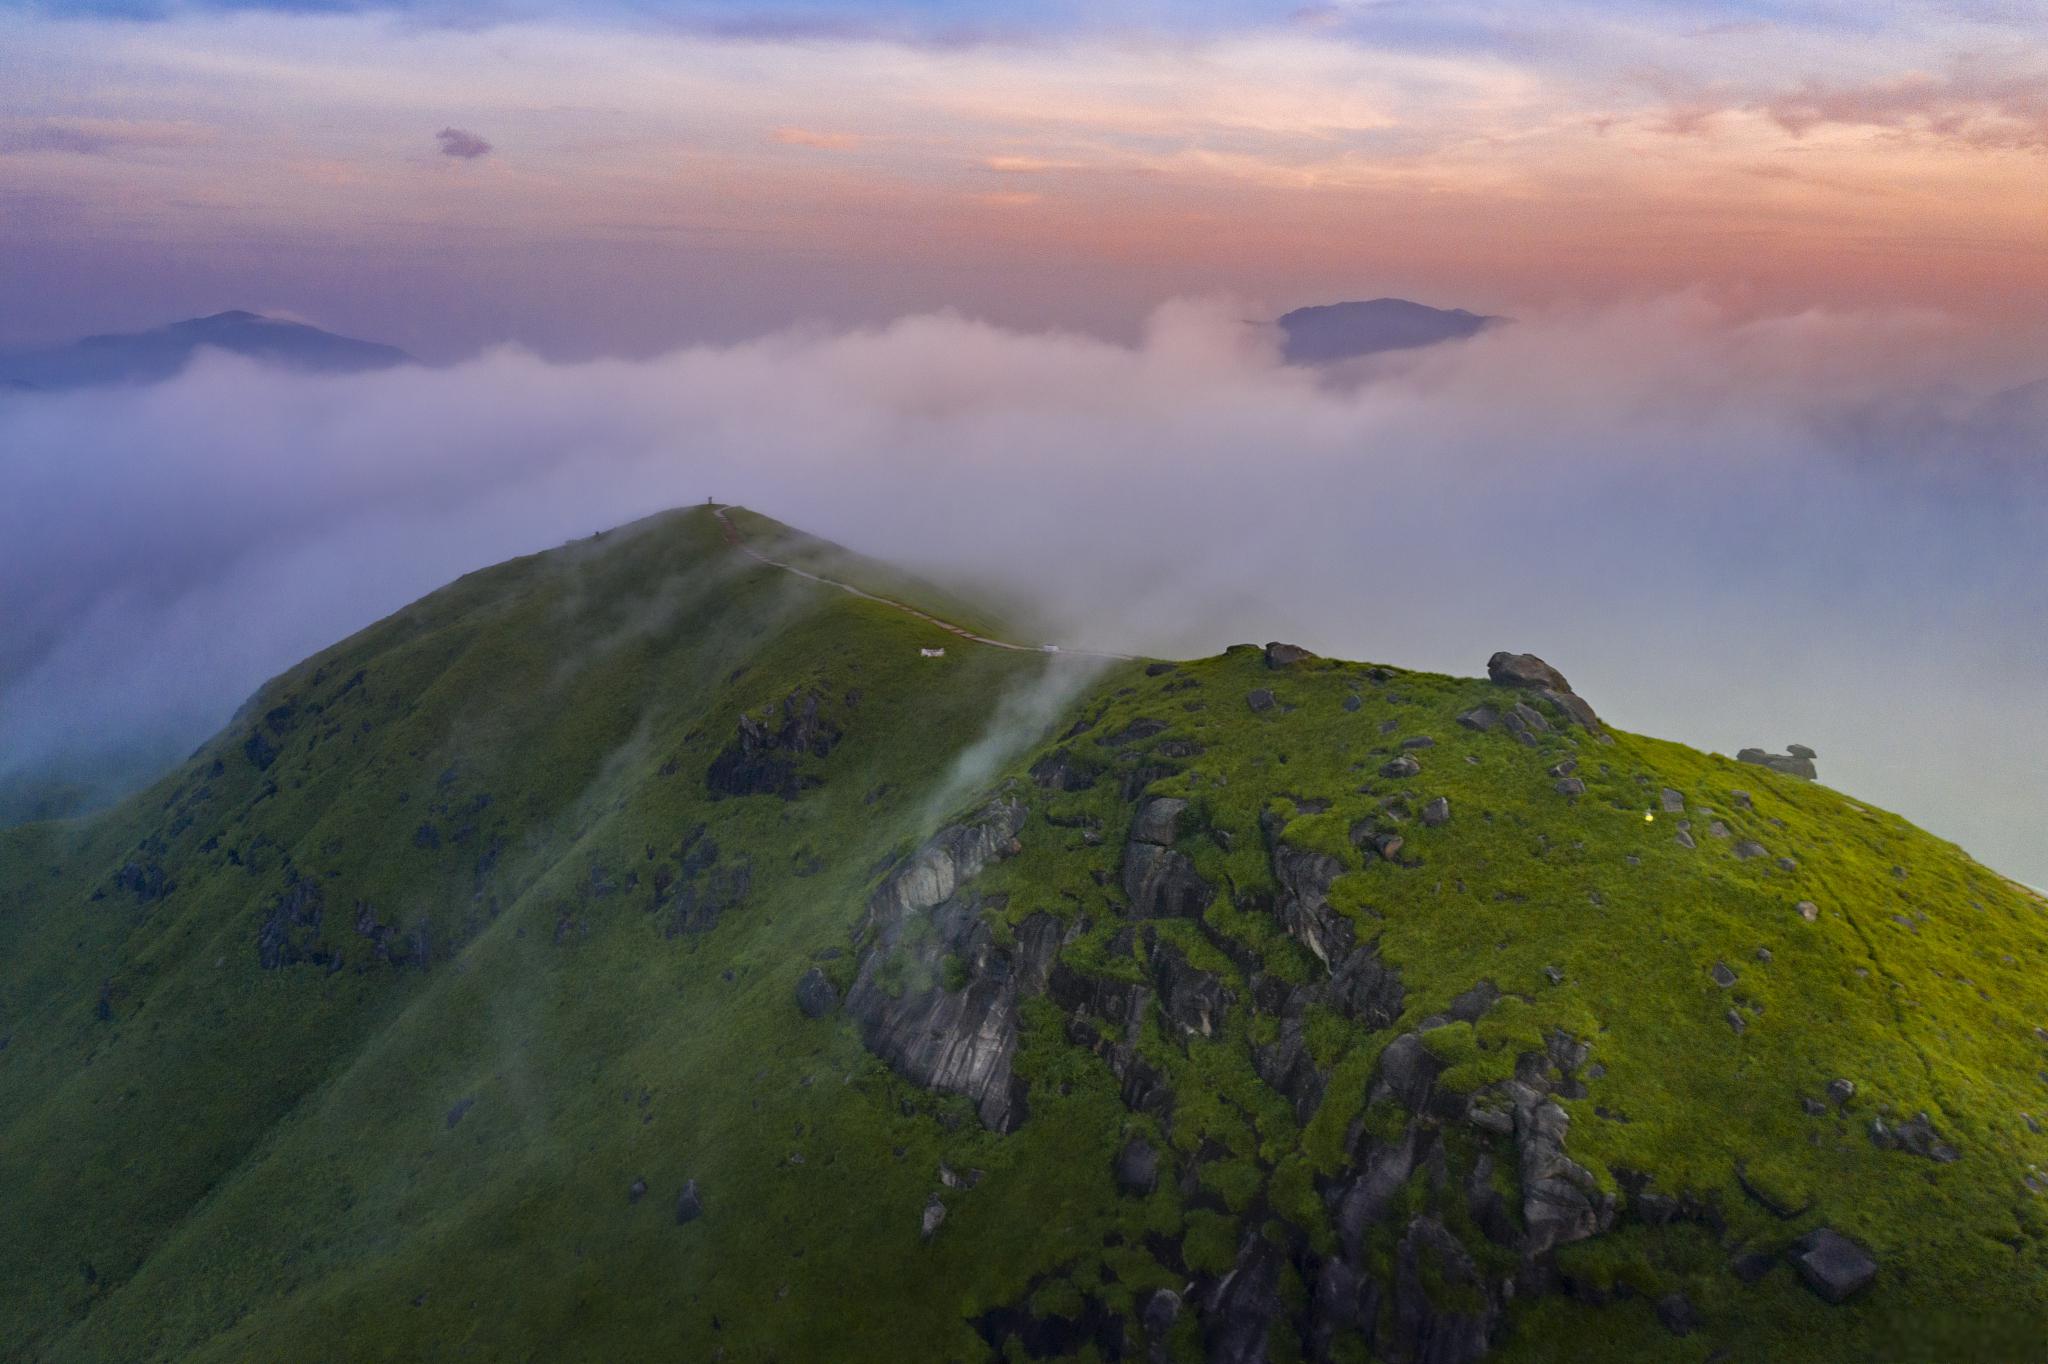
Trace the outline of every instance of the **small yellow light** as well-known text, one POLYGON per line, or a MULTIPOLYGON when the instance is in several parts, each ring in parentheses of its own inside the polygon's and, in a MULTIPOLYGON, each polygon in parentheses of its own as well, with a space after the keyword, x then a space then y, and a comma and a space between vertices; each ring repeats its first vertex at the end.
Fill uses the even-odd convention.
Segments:
POLYGON ((1655 817, 1653 812, 1645 812, 1645 822, 1653 822, 1655 817))

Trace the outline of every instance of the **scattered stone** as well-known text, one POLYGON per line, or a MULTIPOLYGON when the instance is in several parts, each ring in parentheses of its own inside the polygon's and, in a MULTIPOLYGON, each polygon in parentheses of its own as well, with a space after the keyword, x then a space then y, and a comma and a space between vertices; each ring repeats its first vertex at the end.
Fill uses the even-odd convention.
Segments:
POLYGON ((1720 839, 1727 839, 1731 837, 1730 831, 1724 823, 1718 820, 1712 820, 1709 824, 1708 832, 1710 836, 1720 839))
POLYGON ((1816 921, 1819 913, 1817 905, 1811 901, 1799 901, 1796 907, 1801 917, 1808 922, 1816 921))
POLYGON ((1812 1117, 1824 1116, 1828 1111, 1827 1106, 1820 1101, 1807 1096, 1801 1096, 1800 1101, 1802 1108, 1806 1115, 1812 1117))
POLYGON ((1681 847, 1691 850, 1696 848, 1696 844, 1689 831, 1680 828, 1675 835, 1675 840, 1681 847))
POLYGON ((1746 1032, 1746 1022, 1738 1010, 1731 1008, 1725 1013, 1725 1018, 1732 1030, 1739 1035, 1746 1032))
POLYGON ((1313 660, 1318 657, 1311 652, 1298 646, 1277 641, 1268 643, 1265 648, 1265 664, 1270 669, 1282 669, 1313 660))
POLYGON ((1553 778, 1562 778, 1572 775, 1578 767, 1577 759, 1567 758, 1554 764, 1547 770, 1547 774, 1553 778))
POLYGON ((935 1192, 929 1196, 923 1210, 921 1220, 921 1238, 928 1242, 945 1222, 947 1210, 939 1195, 935 1192))
POLYGON ((1660 795, 1661 809, 1667 813, 1682 813, 1685 808, 1683 795, 1674 789, 1666 787, 1661 790, 1660 795))
POLYGON ((1822 1227, 1794 1243, 1791 1252, 1792 1261, 1801 1278, 1812 1291, 1831 1304, 1842 1303, 1867 1286, 1875 1277, 1878 1265, 1866 1250, 1853 1241, 1830 1228, 1822 1227))
POLYGON ((1753 809, 1752 796, 1747 790, 1735 789, 1730 791, 1730 798, 1738 808, 1749 810, 1753 809))
POLYGON ((1546 965, 1543 969, 1543 973, 1553 986, 1561 985, 1566 977, 1562 969, 1554 965, 1546 965))
POLYGON ((1275 701, 1274 695, 1269 689, 1260 688, 1250 691, 1247 695, 1247 704, 1254 713, 1263 713, 1273 708, 1275 701))
POLYGON ((1450 805, 1447 797, 1439 796, 1427 801, 1421 812, 1421 819, 1424 825, 1430 827, 1439 827, 1449 822, 1451 817, 1450 805))
POLYGON ((703 1207, 698 1188, 697 1182, 694 1178, 686 1182, 679 1195, 675 1210, 675 1217, 677 1225, 684 1225, 698 1219, 703 1214, 703 1207))
POLYGON ((1902 1149, 1912 1154, 1941 1163, 1952 1163, 1960 1159, 1960 1152, 1942 1139, 1925 1112, 1920 1112, 1911 1119, 1894 1127, 1887 1125, 1882 1118, 1872 1118, 1870 1126, 1871 1141, 1882 1149, 1902 1149))
POLYGON ((1776 865, 1782 870, 1788 873, 1795 872, 1798 866, 1796 860, 1788 856, 1781 856, 1776 859, 1776 865))
POLYGON ((1737 973, 1724 962, 1717 961, 1710 970, 1710 974, 1715 984, 1725 989, 1730 988, 1737 983, 1738 978, 1737 973))
POLYGON ((1685 1296, 1681 1293, 1672 1293, 1659 1300, 1655 1308, 1658 1319, 1674 1336, 1685 1337, 1697 1330, 1699 1323, 1696 1311, 1685 1296))
POLYGON ((446 1127, 451 1129, 457 1125, 474 1105, 476 1101, 474 1095, 458 1100, 447 1112, 445 1122, 446 1127))
POLYGON ((1583 795, 1586 789, 1582 780, 1575 778, 1565 778, 1556 782, 1554 788, 1559 794, 1570 797, 1583 795))
POLYGON ((1120 1151, 1113 1165, 1113 1177, 1120 1193, 1137 1197, 1149 1196, 1158 1186, 1159 1154, 1143 1136, 1133 1136, 1120 1151))
POLYGON ((1825 1089, 1829 1098, 1837 1107, 1845 1106, 1856 1092, 1856 1084, 1845 1078, 1838 1078, 1829 1082, 1825 1089))
POLYGON ((1343 710, 1347 712, 1356 712, 1362 708, 1362 698, 1356 693, 1348 693, 1342 703, 1343 710))
POLYGON ((648 1187, 644 1178, 635 1178, 629 1186, 627 1194, 629 1204, 636 1204, 646 1195, 648 1187))
POLYGON ((814 966, 800 977, 795 994, 798 1007, 807 1018, 816 1019, 823 1017, 838 1006, 838 992, 822 969, 814 966))
POLYGON ((1773 955, 1767 947, 1760 946, 1756 950, 1755 956, 1758 961, 1768 963, 1773 960, 1773 955))
POLYGON ((1767 850, 1760 844, 1752 840, 1743 840, 1736 843, 1733 850, 1739 861, 1768 856, 1767 850))
POLYGON ((1422 769, 1418 761, 1412 757, 1404 754, 1383 764, 1379 770, 1382 776, 1399 779, 1418 776, 1422 769))
POLYGON ((1426 735, 1418 735, 1405 738, 1401 741, 1400 747, 1405 750, 1413 750, 1434 747, 1436 742, 1433 737, 1426 735))
POLYGON ((1481 705, 1462 712, 1456 716, 1457 723, 1464 727, 1475 731, 1484 732, 1490 730, 1499 720, 1497 712, 1490 707, 1481 705))

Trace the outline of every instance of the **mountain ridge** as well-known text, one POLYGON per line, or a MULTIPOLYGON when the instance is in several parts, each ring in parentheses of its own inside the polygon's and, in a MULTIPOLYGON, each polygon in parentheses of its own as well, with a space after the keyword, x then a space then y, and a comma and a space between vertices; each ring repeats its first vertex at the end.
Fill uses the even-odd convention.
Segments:
POLYGON ((180 373, 200 349, 209 348, 315 373, 354 373, 418 363, 399 348, 334 334, 306 324, 241 310, 230 310, 138 332, 94 334, 64 345, 35 350, 0 352, 0 384, 21 391, 55 391, 84 387, 158 382, 180 373))
MULTIPOLYGON (((1503 654, 1495 678, 1454 678, 1245 645, 1213 659, 1103 663, 972 646, 927 620, 748 559, 695 507, 471 574, 274 678, 182 769, 104 816, 0 832, 0 1169, 23 1233, 0 1246, 0 1304, 22 1327, 0 1358, 706 1357, 1228 1359, 2026 1358, 2043 1305, 2037 1078, 2048 1065, 2043 908, 1950 847, 1819 785, 1606 727, 1553 670, 1503 654), (1005 699, 1045 694, 1044 721, 991 726, 1005 699)), ((731 513, 775 558, 951 618, 917 586, 753 513, 731 513)))

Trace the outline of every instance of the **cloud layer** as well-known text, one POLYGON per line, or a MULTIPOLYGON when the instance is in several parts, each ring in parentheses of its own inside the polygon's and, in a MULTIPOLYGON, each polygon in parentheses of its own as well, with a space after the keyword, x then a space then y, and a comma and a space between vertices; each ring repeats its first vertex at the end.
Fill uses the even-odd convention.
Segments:
POLYGON ((1921 314, 1802 314, 1740 323, 1684 296, 1646 305, 1543 317, 1332 379, 1283 366, 1250 304, 1171 304, 1135 346, 924 315, 871 331, 791 333, 647 361, 554 365, 508 350, 456 367, 330 379, 283 375, 212 355, 175 383, 113 394, 0 400, 0 596, 14 614, 0 640, 0 753, 16 768, 148 737, 182 750, 216 727, 263 678, 466 570, 707 495, 742 502, 862 550, 938 573, 1025 589, 1067 642, 1182 655, 1282 636, 1331 653, 1472 674, 1497 647, 1543 653, 1615 723, 1715 748, 1811 743, 1828 780, 1904 812, 2023 879, 2048 883, 2035 685, 2048 663, 2048 394, 1983 395, 2048 369, 2048 351, 1921 314))

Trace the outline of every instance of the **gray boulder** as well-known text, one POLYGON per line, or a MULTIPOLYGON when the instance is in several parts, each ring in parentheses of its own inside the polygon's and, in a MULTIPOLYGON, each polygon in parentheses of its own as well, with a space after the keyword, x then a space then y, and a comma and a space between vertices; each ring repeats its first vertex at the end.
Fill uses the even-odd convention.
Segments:
POLYGON ((1282 669, 1313 660, 1318 657, 1308 650, 1295 645, 1276 641, 1267 643, 1265 650, 1265 664, 1270 669, 1282 669))
POLYGON ((1488 661, 1488 676, 1495 684, 1532 691, 1551 702, 1571 720, 1594 734, 1602 731, 1600 723, 1591 706, 1575 693, 1561 673, 1533 654, 1518 654, 1502 651, 1494 654, 1488 661))
POLYGON ((796 988, 796 1003, 807 1018, 818 1019, 829 1013, 838 1005, 838 993, 821 968, 812 967, 802 975, 796 988))
POLYGON ((1869 1285, 1876 1276, 1878 1265, 1874 1258, 1860 1245, 1830 1228, 1822 1227, 1795 1242, 1791 1250, 1792 1261, 1801 1278, 1814 1293, 1831 1304, 1842 1303, 1869 1285))
POLYGON ((1157 1187, 1160 1161, 1157 1150, 1142 1136, 1133 1136, 1119 1152, 1114 1162, 1112 1172, 1116 1186, 1121 1193, 1136 1197, 1149 1196, 1157 1187))
POLYGON ((685 1225, 698 1219, 703 1213, 703 1207, 696 1180, 693 1178, 686 1182, 678 1197, 675 1210, 675 1220, 678 1225, 685 1225))
POLYGON ((1451 817, 1450 804, 1447 797, 1439 796, 1433 798, 1424 805, 1421 812, 1421 819, 1424 825, 1430 827, 1439 827, 1448 823, 1451 817))
POLYGON ((1383 764, 1379 770, 1382 776, 1399 779, 1417 776, 1422 770, 1420 763, 1412 756, 1404 754, 1383 764))

